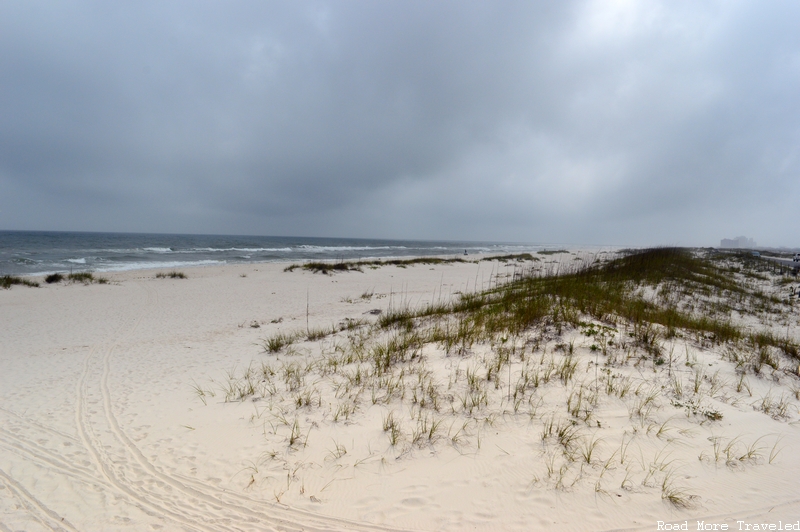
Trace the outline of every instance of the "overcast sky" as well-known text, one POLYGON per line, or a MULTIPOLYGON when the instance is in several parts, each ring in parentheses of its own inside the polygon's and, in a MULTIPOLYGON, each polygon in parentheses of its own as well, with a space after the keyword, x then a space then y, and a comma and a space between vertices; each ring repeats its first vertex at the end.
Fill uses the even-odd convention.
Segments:
POLYGON ((110 2, 104 1, 0 2, 0 229, 119 231, 478 240, 625 245, 718 245, 721 238, 747 235, 762 245, 800 246, 800 3, 794 1, 462 1, 110 2))

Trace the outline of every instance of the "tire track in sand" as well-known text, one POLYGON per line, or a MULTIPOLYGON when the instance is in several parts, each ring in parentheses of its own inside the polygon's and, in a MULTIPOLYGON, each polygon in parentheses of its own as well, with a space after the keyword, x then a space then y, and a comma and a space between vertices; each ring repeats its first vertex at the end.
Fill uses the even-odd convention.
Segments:
POLYGON ((96 465, 107 481, 148 514, 164 516, 188 529, 211 530, 257 530, 310 531, 343 530, 386 531, 394 529, 331 517, 291 508, 233 493, 196 481, 180 480, 163 472, 151 463, 120 426, 114 413, 109 380, 114 349, 136 331, 146 315, 152 318, 161 311, 157 292, 144 281, 137 284, 147 292, 146 303, 133 324, 124 334, 114 333, 115 339, 103 348, 95 346, 86 357, 82 374, 76 389, 77 405, 76 419, 83 444, 90 451, 96 465), (96 405, 103 413, 90 409, 89 397, 98 395, 100 399, 96 405))
POLYGON ((215 530, 204 525, 201 516, 184 513, 150 493, 137 486, 137 472, 129 470, 123 456, 118 455, 116 460, 110 457, 109 453, 116 450, 113 445, 106 445, 99 433, 104 427, 91 417, 98 412, 91 407, 105 409, 106 405, 103 399, 99 404, 90 405, 90 396, 101 395, 96 388, 101 376, 91 377, 98 373, 98 354, 101 350, 105 352, 101 363, 110 356, 117 344, 131 336, 137 329, 143 318, 143 312, 147 309, 147 304, 128 329, 122 334, 123 324, 112 335, 111 342, 105 345, 98 343, 94 345, 84 359, 82 372, 76 386, 76 424, 83 447, 88 451, 97 470, 105 481, 113 487, 118 496, 122 496, 129 504, 137 507, 147 515, 164 518, 189 530, 215 530))
POLYGON ((24 507, 28 514, 45 527, 51 530, 59 532, 77 531, 77 529, 68 521, 49 508, 1 469, 0 470, 0 478, 8 489, 19 503, 24 507))

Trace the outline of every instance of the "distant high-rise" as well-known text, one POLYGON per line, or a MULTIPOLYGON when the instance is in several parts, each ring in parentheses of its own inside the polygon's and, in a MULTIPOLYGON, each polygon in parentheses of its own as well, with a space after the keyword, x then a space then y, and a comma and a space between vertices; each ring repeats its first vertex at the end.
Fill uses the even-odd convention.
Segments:
POLYGON ((722 248, 755 248, 757 244, 752 238, 748 238, 744 236, 740 236, 733 239, 722 239, 720 246, 722 248))

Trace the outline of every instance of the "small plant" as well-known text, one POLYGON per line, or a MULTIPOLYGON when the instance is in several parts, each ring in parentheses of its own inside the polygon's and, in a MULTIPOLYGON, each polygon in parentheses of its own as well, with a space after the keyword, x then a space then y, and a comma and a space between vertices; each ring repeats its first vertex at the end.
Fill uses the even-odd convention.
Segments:
POLYGON ((692 415, 705 417, 709 421, 718 421, 723 419, 723 414, 717 410, 710 408, 706 408, 696 401, 682 401, 674 400, 670 403, 675 407, 685 409, 687 416, 692 415))
POLYGON ((778 446, 783 436, 779 436, 776 440, 770 452, 768 461, 771 465, 777 457, 780 452, 781 452, 782 448, 778 446))
POLYGON ((722 389, 728 385, 727 381, 720 378, 719 375, 719 370, 712 375, 710 379, 710 384, 709 395, 714 398, 719 392, 722 389))
POLYGON ((776 419, 782 419, 787 417, 789 408, 794 405, 792 405, 787 394, 782 394, 779 400, 774 400, 770 391, 761 399, 760 403, 756 403, 756 408, 760 410, 764 413, 776 419))
POLYGON ((591 465, 593 461, 595 451, 597 446, 601 440, 594 437, 583 440, 582 444, 579 448, 579 452, 585 463, 591 465))
POLYGON ((741 374, 736 386, 736 391, 741 394, 745 389, 748 395, 752 396, 752 394, 749 382, 744 372, 741 374))
POLYGON ((322 328, 310 329, 307 331, 306 338, 309 341, 315 341, 323 339, 329 335, 337 332, 336 328, 330 327, 332 328, 322 328))
POLYGON ((700 392, 703 381, 704 376, 705 376, 704 372, 702 368, 695 371, 692 383, 693 385, 693 392, 696 396, 700 392))
POLYGON ((174 270, 166 273, 160 272, 156 274, 156 278, 161 278, 161 279, 165 278, 180 279, 187 279, 187 276, 182 272, 176 271, 174 270))
POLYGON ((329 452, 328 457, 332 460, 337 460, 343 456, 347 454, 347 450, 344 445, 339 444, 334 439, 334 449, 329 452))
POLYGON ((390 412, 383 420, 383 430, 388 433, 391 446, 396 446, 400 439, 402 434, 399 422, 395 418, 393 412, 390 412))
POLYGON ((685 509, 689 509, 695 506, 698 497, 688 492, 686 489, 675 486, 672 472, 668 472, 664 477, 661 485, 662 493, 662 498, 670 503, 677 508, 685 509))
POLYGON ((298 338, 297 334, 280 332, 267 339, 262 344, 262 346, 266 352, 273 353, 277 353, 285 347, 291 345, 298 338))
POLYGON ((355 404, 348 402, 338 404, 336 412, 333 415, 334 422, 338 422, 342 419, 345 420, 349 420, 350 416, 355 412, 356 408, 355 404))
POLYGON ((49 284, 57 283, 62 281, 63 279, 64 281, 64 276, 60 273, 52 273, 54 274, 50 274, 45 277, 45 282, 49 284))
POLYGON ((299 422, 297 418, 295 418, 291 426, 291 432, 289 438, 289 446, 293 447, 297 442, 298 444, 302 435, 300 428, 299 422))

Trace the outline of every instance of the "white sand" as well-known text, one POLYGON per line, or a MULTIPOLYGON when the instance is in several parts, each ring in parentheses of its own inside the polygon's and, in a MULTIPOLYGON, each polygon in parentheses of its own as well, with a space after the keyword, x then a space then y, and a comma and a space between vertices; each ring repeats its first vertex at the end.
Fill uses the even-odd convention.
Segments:
MULTIPOLYGON (((588 347, 598 340, 575 330, 542 345, 530 360, 562 360, 554 345, 573 342, 579 362, 574 381, 565 388, 556 380, 533 392, 517 410, 508 398, 508 375, 488 385, 488 404, 464 414, 457 396, 429 419, 442 421, 433 441, 412 443, 414 413, 409 400, 372 404, 369 390, 354 399, 335 393, 326 377, 310 372, 299 390, 311 393, 313 406, 295 406, 294 395, 279 386, 272 397, 225 402, 224 386, 248 367, 300 365, 334 351, 333 339, 295 344, 289 353, 266 354, 259 344, 278 331, 306 330, 306 302, 311 328, 335 325, 346 319, 376 319, 366 311, 404 304, 415 306, 493 284, 495 274, 512 272, 514 268, 486 262, 437 266, 391 267, 325 276, 269 264, 184 270, 190 279, 156 279, 150 270, 108 275, 113 284, 18 287, 0 293, 0 530, 604 530, 613 529, 656 530, 659 522, 684 523, 696 531, 698 520, 740 528, 735 522, 784 524, 800 521, 800 437, 796 391, 800 381, 787 370, 748 376, 749 391, 737 392, 734 366, 720 352, 676 343, 674 369, 690 396, 694 373, 703 368, 701 408, 720 412, 724 418, 713 422, 673 406, 667 375, 650 364, 618 364, 612 371, 633 384, 623 399, 603 392, 589 422, 578 422, 573 461, 565 460, 559 443, 541 437, 548 419, 566 423, 568 395, 596 383, 594 360, 605 361, 588 347), (393 447, 381 425, 392 410, 403 423, 403 437, 393 447), (788 405, 784 417, 773 417, 757 409, 767 395, 788 405), (689 506, 681 509, 662 498, 664 484, 678 490, 689 506), (651 390, 657 397, 654 408, 644 416, 631 415, 651 390), (599 440, 590 461, 580 457, 594 437, 599 440), (355 411, 334 421, 338 408, 354 403, 355 411), (289 445, 295 419, 302 442, 289 445), (194 386, 206 392, 204 405, 194 386)), ((432 380, 446 397, 450 378, 464 382, 466 372, 488 358, 488 346, 458 357, 431 346, 422 351, 432 380)), ((512 366, 511 381, 517 382, 522 363, 512 366)), ((797 316, 787 330, 796 335, 797 316)))

